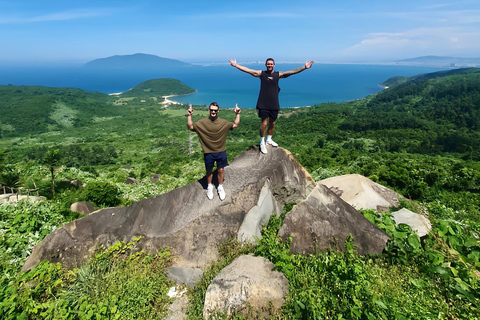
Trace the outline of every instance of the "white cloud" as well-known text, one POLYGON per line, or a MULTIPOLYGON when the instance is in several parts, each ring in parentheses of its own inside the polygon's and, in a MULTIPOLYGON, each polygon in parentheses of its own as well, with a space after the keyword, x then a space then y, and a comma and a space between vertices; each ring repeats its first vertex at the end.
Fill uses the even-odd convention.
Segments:
POLYGON ((400 57, 430 54, 439 55, 444 55, 460 53, 480 55, 480 44, 476 39, 480 39, 480 31, 470 31, 459 28, 419 28, 396 33, 377 33, 369 34, 366 39, 355 45, 344 50, 344 55, 348 57, 377 58, 382 57, 386 58, 391 57, 400 57))
POLYGON ((108 14, 108 11, 104 10, 97 10, 99 9, 92 10, 85 9, 81 10, 75 10, 60 12, 44 15, 35 16, 29 17, 13 16, 0 16, 0 24, 18 24, 39 22, 54 21, 61 21, 81 19, 87 18, 104 16, 108 14))

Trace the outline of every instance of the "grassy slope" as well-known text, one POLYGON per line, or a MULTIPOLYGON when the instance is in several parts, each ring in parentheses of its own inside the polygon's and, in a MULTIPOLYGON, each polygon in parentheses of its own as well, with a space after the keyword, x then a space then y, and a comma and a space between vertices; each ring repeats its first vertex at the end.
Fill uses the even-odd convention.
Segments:
MULTIPOLYGON (((445 132, 454 134, 457 130, 449 129, 463 126, 465 144, 476 146, 478 107, 476 87, 460 86, 463 91, 446 93, 453 83, 467 84, 456 75, 390 89, 363 100, 340 104, 326 104, 307 108, 282 110, 276 130, 276 141, 290 150, 316 179, 347 173, 359 173, 409 196, 417 197, 430 212, 433 222, 454 218, 478 231, 479 197, 466 189, 479 189, 480 171, 476 149, 447 150, 440 135, 445 132), (431 99, 431 93, 436 91, 454 106, 466 105, 465 101, 475 101, 468 104, 472 121, 467 123, 457 116, 465 109, 454 107, 451 116, 431 117, 436 100, 431 99)), ((110 163, 73 168, 60 167, 57 172, 58 180, 77 178, 84 181, 106 180, 116 183, 121 189, 124 196, 136 199, 168 191, 199 178, 204 174, 200 146, 195 135, 186 129, 185 106, 164 108, 152 99, 142 103, 137 99, 126 100, 124 105, 113 106, 114 98, 102 94, 38 87, 1 87, 4 100, 27 106, 49 125, 38 124, 44 131, 34 135, 35 128, 12 130, 3 129, 4 136, 0 140, 0 150, 9 151, 3 154, 3 166, 21 171, 20 184, 27 185, 32 177, 47 192, 49 188, 49 172, 39 163, 44 151, 53 148, 60 148, 68 160, 72 159, 71 148, 78 147, 89 155, 94 148, 113 148, 117 154, 110 163), (122 183, 128 175, 142 180, 142 184, 127 186, 122 183), (156 184, 148 182, 151 173, 162 174, 162 180, 156 184), (100 108, 85 109, 86 104, 100 108)), ((294 259, 298 269, 298 277, 289 278, 299 303, 289 301, 289 312, 310 312, 323 302, 352 317, 367 307, 377 316, 383 303, 400 314, 415 316, 415 312, 434 312, 437 304, 443 312, 461 318, 468 314, 469 302, 458 297, 458 292, 446 290, 444 280, 427 278, 423 265, 416 261, 401 267, 382 259, 374 261, 334 254, 330 257, 321 255, 313 260, 294 259), (349 291, 344 297, 328 295, 331 288, 321 288, 320 284, 333 275, 338 276, 336 283, 346 287, 338 291, 338 295, 349 291), (319 278, 310 278, 311 268, 324 268, 327 272, 317 272, 319 278), (340 274, 337 266, 350 273, 340 274), (359 303, 368 296, 373 299, 359 303), (348 296, 358 291, 359 296, 348 296), (378 295, 387 297, 378 301, 378 295), (371 283, 365 280, 378 279, 371 283)), ((238 154, 258 141, 258 119, 254 110, 242 110, 241 126, 230 134, 227 146, 230 161, 238 154)), ((80 196, 74 191, 65 190, 55 201, 66 202, 80 196)), ((270 240, 272 259, 283 255, 282 248, 273 249, 275 240, 270 240)), ((197 106, 194 121, 207 115, 206 109, 197 106)), ((232 121, 235 114, 225 109, 221 116, 232 121)), ((465 75, 468 80, 477 81, 474 75, 465 75)), ((10 123, 2 117, 2 127, 10 123)), ((452 231, 452 237, 462 238, 452 231)))

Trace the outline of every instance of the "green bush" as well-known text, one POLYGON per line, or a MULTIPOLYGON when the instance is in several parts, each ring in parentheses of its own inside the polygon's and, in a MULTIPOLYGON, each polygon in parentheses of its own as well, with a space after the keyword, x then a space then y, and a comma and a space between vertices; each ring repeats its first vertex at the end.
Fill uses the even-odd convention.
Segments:
POLYGON ((99 181, 95 181, 88 184, 84 190, 84 198, 85 200, 93 203, 98 206, 104 206, 109 207, 119 205, 121 202, 121 194, 119 189, 114 185, 110 183, 106 182, 99 181))

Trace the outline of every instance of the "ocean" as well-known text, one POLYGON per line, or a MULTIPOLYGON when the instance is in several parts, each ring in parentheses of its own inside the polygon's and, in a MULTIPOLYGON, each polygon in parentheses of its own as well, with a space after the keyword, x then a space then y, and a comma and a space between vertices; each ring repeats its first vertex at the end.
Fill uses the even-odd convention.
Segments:
MULTIPOLYGON (((36 85, 54 87, 70 87, 110 94, 126 91, 144 81, 156 78, 172 78, 177 79, 197 90, 194 94, 174 97, 170 99, 184 104, 207 105, 216 100, 220 107, 231 108, 237 103, 242 108, 255 108, 260 83, 258 78, 252 76, 228 65, 216 65, 214 66, 195 66, 172 70, 157 71, 147 70, 93 70, 79 66, 57 67, 0 67, 0 85, 36 85)), ((285 79, 280 79, 280 107, 297 107, 308 106, 328 102, 342 102, 360 99, 384 89, 378 85, 392 76, 408 76, 445 70, 441 68, 385 65, 325 64, 315 63, 311 69, 285 79)), ((301 66, 301 64, 276 64, 275 71, 287 71, 301 66)), ((251 69, 263 70, 263 64, 247 65, 251 69)))

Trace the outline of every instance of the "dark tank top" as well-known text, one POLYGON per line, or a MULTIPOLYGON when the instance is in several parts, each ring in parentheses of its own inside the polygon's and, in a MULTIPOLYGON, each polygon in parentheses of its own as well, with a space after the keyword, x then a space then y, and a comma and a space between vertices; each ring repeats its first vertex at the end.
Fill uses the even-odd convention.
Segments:
POLYGON ((261 85, 256 107, 257 109, 276 110, 280 110, 278 95, 280 89, 278 85, 279 79, 279 72, 275 71, 270 74, 263 70, 260 76, 261 85))

